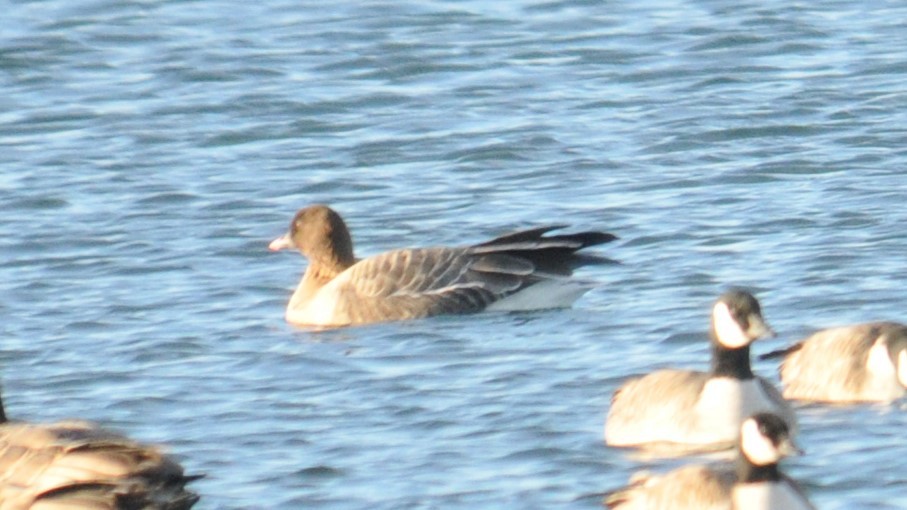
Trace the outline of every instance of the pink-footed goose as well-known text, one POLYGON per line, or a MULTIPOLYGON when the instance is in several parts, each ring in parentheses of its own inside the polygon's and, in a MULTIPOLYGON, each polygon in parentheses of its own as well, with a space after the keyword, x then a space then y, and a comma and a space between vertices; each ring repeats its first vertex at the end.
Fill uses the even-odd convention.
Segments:
POLYGON ((33 424, 7 420, 0 399, 0 510, 187 510, 200 498, 185 489, 185 484, 198 477, 186 476, 177 462, 154 446, 144 445, 85 421, 72 420, 49 424, 33 424))
POLYGON ((586 232, 558 235, 544 235, 563 226, 549 226, 520 231, 471 246, 397 249, 360 260, 355 259, 350 233, 340 215, 326 205, 312 205, 302 209, 295 215, 287 234, 271 242, 269 248, 273 251, 296 247, 308 260, 308 266, 286 309, 286 320, 295 325, 332 327, 411 319, 446 314, 465 314, 488 310, 526 310, 569 306, 590 288, 589 284, 570 279, 573 268, 592 259, 579 256, 575 252, 585 247, 606 243, 615 239, 614 235, 598 232, 586 232))

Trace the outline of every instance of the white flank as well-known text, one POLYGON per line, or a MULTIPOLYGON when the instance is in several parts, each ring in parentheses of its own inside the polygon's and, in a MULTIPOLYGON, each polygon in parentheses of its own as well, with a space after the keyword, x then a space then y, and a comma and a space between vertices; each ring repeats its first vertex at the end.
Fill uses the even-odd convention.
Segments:
POLYGON ((901 397, 905 392, 901 377, 903 375, 907 375, 907 371, 900 366, 896 368, 890 357, 888 349, 883 339, 878 339, 869 350, 866 364, 866 368, 870 375, 864 388, 864 392, 870 395, 877 400, 893 400, 901 397))
POLYGON ((518 311, 568 307, 593 287, 589 284, 574 280, 560 279, 542 280, 518 292, 493 303, 487 307, 487 311, 518 311))
POLYGON ((314 326, 343 326, 349 322, 340 317, 335 317, 335 309, 338 301, 331 294, 324 292, 319 292, 309 301, 301 307, 293 307, 291 298, 291 305, 287 308, 285 316, 287 322, 297 325, 314 326))
POLYGON ((716 336, 719 342, 728 348, 735 349, 749 345, 752 341, 733 317, 727 305, 723 302, 717 302, 713 309, 713 318, 716 336))
POLYGON ((887 347, 881 339, 876 341, 870 349, 867 360, 866 367, 875 377, 882 378, 886 377, 889 378, 895 376, 895 369, 889 356, 887 347))
POLYGON ((907 350, 900 350, 898 357, 898 378, 902 386, 907 387, 907 350))

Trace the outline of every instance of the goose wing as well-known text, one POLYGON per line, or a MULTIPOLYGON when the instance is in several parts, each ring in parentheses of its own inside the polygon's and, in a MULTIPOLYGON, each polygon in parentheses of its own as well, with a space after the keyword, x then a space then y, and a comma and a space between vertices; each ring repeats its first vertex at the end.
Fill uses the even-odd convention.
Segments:
MULTIPOLYGON (((594 232, 546 236, 548 232, 561 226, 549 226, 520 231, 469 247, 448 247, 394 250, 359 261, 325 286, 322 292, 330 298, 333 315, 350 323, 358 323, 415 318, 441 314, 468 313, 480 311, 497 302, 541 281, 563 280, 579 262, 574 254, 578 249, 614 240, 614 235, 594 232)), ((521 303, 511 309, 563 306, 563 302, 575 300, 589 286, 573 284, 572 289, 561 293, 548 289, 548 293, 558 295, 559 301, 540 305, 536 302, 521 303)))
POLYGON ((608 233, 593 231, 554 235, 544 235, 554 230, 564 228, 566 225, 553 225, 529 229, 503 235, 489 241, 469 247, 472 253, 481 254, 490 253, 505 254, 525 259, 533 263, 539 272, 555 275, 569 276, 576 267, 594 262, 615 262, 608 258, 576 254, 577 251, 587 247, 608 243, 617 239, 615 235, 608 233))
POLYGON ((695 371, 679 370, 660 370, 638 378, 630 380, 614 393, 607 418, 605 430, 605 438, 607 443, 614 446, 635 446, 653 443, 688 443, 688 435, 696 425, 695 408, 704 387, 709 377, 707 373, 695 371))
POLYGON ((468 313, 480 311, 492 303, 538 281, 533 264, 525 259, 496 253, 476 255, 463 248, 431 248, 396 250, 362 260, 336 278, 323 291, 337 295, 335 314, 348 317, 351 322, 368 322, 381 320, 414 318, 447 313, 468 313))
POLYGON ((140 444, 120 435, 97 427, 87 422, 73 421, 47 425, 8 423, 0 426, 0 507, 4 510, 36 508, 116 509, 137 508, 180 510, 190 508, 199 498, 184 489, 185 484, 195 478, 186 476, 177 462, 154 447, 140 444))
POLYGON ((731 510, 731 492, 736 476, 731 469, 720 469, 699 465, 681 467, 661 475, 653 475, 647 472, 636 473, 631 479, 630 485, 606 495, 605 505, 615 510, 731 510))

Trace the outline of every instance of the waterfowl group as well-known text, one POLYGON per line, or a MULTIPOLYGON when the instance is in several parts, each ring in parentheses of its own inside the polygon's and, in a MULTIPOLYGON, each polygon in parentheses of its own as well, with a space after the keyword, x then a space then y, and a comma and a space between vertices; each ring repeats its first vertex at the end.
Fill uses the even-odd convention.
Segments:
POLYGON ((638 474, 631 478, 630 486, 611 493, 604 502, 608 507, 620 510, 808 510, 814 508, 795 483, 778 471, 777 461, 794 450, 791 442, 798 428, 793 408, 770 382, 754 374, 750 362, 750 346, 755 340, 775 334, 765 322, 758 300, 751 293, 735 289, 722 294, 712 307, 710 332, 712 357, 710 372, 670 369, 660 370, 627 382, 615 392, 606 420, 605 439, 609 446, 642 448, 650 452, 684 454, 723 449, 737 444, 737 465, 709 466, 693 465, 680 468, 663 475, 638 474))
MULTIPOLYGON (((749 348, 755 340, 775 335, 763 317, 760 304, 751 293, 734 289, 721 295, 711 309, 711 366, 708 372, 675 368, 659 370, 627 381, 614 393, 605 424, 605 441, 608 446, 639 449, 673 455, 738 449, 736 466, 688 466, 663 475, 636 474, 630 486, 610 494, 605 504, 620 510, 720 509, 725 510, 805 510, 814 508, 795 484, 778 470, 777 462, 789 453, 798 425, 790 400, 846 402, 889 401, 902 397, 907 390, 907 326, 893 323, 872 323, 821 331, 795 345, 767 356, 784 358, 780 368, 782 391, 752 371, 749 348)), ((298 326, 335 327, 493 310, 523 310, 569 306, 591 287, 570 277, 573 269, 589 260, 577 251, 614 240, 616 236, 600 232, 553 234, 561 225, 517 231, 479 244, 452 247, 402 248, 357 260, 350 234, 341 216, 327 205, 314 205, 298 210, 287 233, 271 242, 270 250, 297 249, 309 263, 286 308, 285 321, 298 326)))
POLYGON ((754 374, 750 364, 750 344, 759 338, 774 334, 763 319, 759 303, 749 292, 734 289, 722 295, 713 306, 711 324, 711 369, 707 372, 673 369, 660 370, 627 382, 615 392, 606 421, 605 442, 612 446, 691 451, 731 448, 736 441, 742 421, 754 413, 773 412, 781 416, 792 430, 796 430, 796 419, 792 408, 770 382, 754 374))
POLYGON ((770 382, 752 373, 750 362, 750 344, 759 338, 774 335, 764 320, 757 298, 739 289, 722 294, 712 308, 711 329, 712 366, 709 372, 664 369, 627 381, 614 393, 605 426, 605 441, 609 446, 638 448, 661 453, 686 453, 716 450, 726 446, 732 430, 736 430, 738 457, 736 467, 690 465, 662 475, 636 474, 628 487, 610 493, 604 503, 617 510, 668 510, 707 509, 740 510, 806 510, 814 508, 795 483, 777 471, 777 461, 787 453, 788 442, 796 432, 796 418, 788 399, 815 402, 891 402, 907 394, 907 325, 889 322, 875 322, 821 330, 787 348, 762 355, 761 359, 782 358, 779 370, 783 390, 779 392, 770 382))
MULTIPOLYGON (((814 510, 798 485, 779 470, 778 461, 795 451, 796 416, 787 399, 826 402, 890 402, 907 394, 907 324, 880 322, 827 329, 763 358, 783 358, 779 369, 783 392, 752 371, 749 348, 754 341, 774 334, 763 317, 759 301, 745 290, 731 290, 721 295, 711 309, 711 366, 709 370, 663 369, 627 381, 614 393, 605 424, 605 442, 610 446, 688 454, 737 447, 735 465, 690 465, 657 476, 646 471, 632 476, 630 485, 608 494, 604 504, 616 510, 814 510)), ((617 239, 611 234, 594 231, 553 235, 562 224, 512 232, 479 244, 450 247, 402 248, 357 260, 350 234, 341 216, 326 205, 312 205, 297 212, 286 234, 269 243, 271 251, 296 248, 309 263, 286 308, 285 319, 296 326, 337 327, 451 314, 538 309, 569 306, 592 286, 571 278, 573 269, 598 258, 582 256, 577 251, 617 239)), ((0 510, 186 510, 200 499, 185 486, 197 477, 186 475, 179 463, 156 447, 140 443, 87 422, 70 421, 41 425, 7 421, 0 397, 0 510)))

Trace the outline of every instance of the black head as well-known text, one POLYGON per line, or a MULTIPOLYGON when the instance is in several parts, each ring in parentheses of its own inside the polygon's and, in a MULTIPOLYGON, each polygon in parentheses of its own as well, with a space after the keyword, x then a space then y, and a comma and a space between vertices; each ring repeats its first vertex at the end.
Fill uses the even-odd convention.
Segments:
POLYGON ((799 452, 792 440, 789 426, 780 416, 770 413, 757 413, 744 421, 741 427, 740 442, 740 450, 750 463, 756 466, 763 466, 775 464, 783 457, 799 452))

